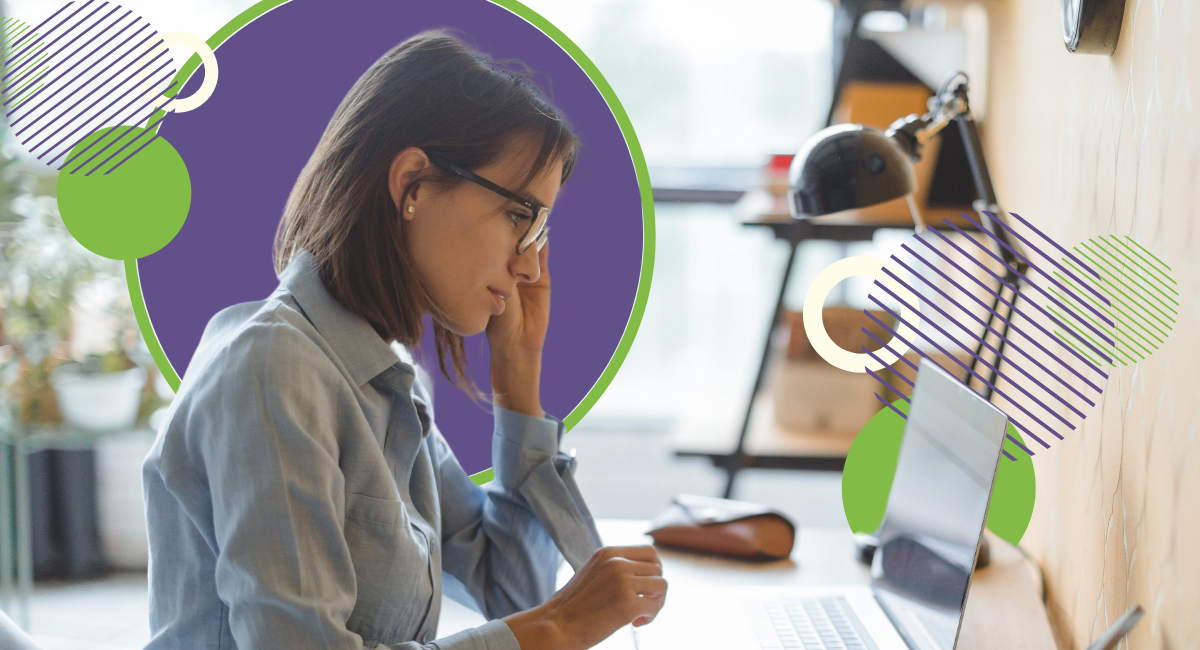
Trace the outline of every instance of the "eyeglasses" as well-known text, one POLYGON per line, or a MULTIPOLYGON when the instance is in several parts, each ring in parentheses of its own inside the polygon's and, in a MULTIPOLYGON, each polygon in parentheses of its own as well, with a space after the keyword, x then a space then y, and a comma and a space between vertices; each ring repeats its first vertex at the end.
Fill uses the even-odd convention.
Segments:
POLYGON ((496 184, 437 155, 425 153, 433 164, 506 198, 529 210, 529 214, 519 214, 519 218, 531 222, 517 243, 516 251, 519 256, 536 245, 536 250, 540 252, 547 240, 548 228, 546 224, 550 210, 535 200, 529 199, 496 184))

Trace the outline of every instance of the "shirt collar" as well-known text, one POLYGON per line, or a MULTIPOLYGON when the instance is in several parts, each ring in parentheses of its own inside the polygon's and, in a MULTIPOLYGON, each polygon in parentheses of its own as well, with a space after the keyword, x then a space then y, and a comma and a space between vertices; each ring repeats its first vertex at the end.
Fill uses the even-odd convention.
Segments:
POLYGON ((345 366, 356 385, 360 387, 396 363, 412 372, 411 366, 402 362, 395 352, 365 319, 347 310, 329 294, 319 276, 315 258, 307 250, 302 250, 293 256, 287 267, 280 276, 280 285, 276 292, 286 291, 294 297, 310 321, 345 366))

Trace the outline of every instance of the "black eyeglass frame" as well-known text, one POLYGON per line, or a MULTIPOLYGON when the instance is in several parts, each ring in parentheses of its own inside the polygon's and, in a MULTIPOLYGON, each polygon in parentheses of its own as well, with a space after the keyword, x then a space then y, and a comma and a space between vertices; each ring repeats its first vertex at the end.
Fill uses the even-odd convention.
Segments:
POLYGON ((531 247, 536 245, 539 252, 544 244, 546 232, 550 229, 546 226, 550 209, 531 199, 522 196, 451 162, 441 156, 426 152, 427 157, 433 164, 457 175, 518 204, 530 210, 530 224, 517 243, 516 250, 518 255, 524 254, 531 247), (541 225, 533 240, 527 240, 535 225, 541 225))

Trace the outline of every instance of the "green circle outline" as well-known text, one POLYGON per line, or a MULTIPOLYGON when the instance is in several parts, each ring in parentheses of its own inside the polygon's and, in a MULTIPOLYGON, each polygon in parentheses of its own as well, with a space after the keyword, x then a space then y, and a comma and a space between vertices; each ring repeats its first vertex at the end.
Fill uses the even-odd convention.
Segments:
MULTIPOLYGON (((643 240, 642 263, 634 304, 624 332, 607 366, 580 403, 562 420, 568 432, 588 413, 611 383, 626 358, 643 318, 653 275, 655 244, 655 219, 653 197, 646 162, 632 123, 612 88, 589 57, 564 33, 539 14, 515 0, 487 0, 510 11, 525 20, 555 41, 581 68, 601 93, 620 128, 633 162, 641 196, 643 215, 643 240)), ((137 259, 124 260, 128 288, 137 322, 157 367, 173 390, 178 391, 181 381, 162 348, 149 316, 141 289, 137 259)), ((291 0, 262 0, 234 18, 205 42, 214 51, 231 36, 257 18, 291 0)), ((173 96, 200 66, 200 57, 194 54, 180 69, 173 81, 178 85, 166 96, 173 96)), ((493 479, 492 468, 470 476, 478 485, 493 479)), ((147 130, 156 127, 167 113, 160 110, 153 113, 147 122, 147 130)))

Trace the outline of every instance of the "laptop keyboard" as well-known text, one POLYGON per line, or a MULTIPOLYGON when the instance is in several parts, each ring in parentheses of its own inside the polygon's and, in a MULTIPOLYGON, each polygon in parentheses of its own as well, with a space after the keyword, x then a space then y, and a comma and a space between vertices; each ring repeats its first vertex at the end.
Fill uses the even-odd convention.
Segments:
POLYGON ((834 650, 875 650, 875 645, 871 641, 846 600, 842 597, 823 598, 783 598, 766 601, 746 601, 745 608, 760 646, 764 649, 834 650))

